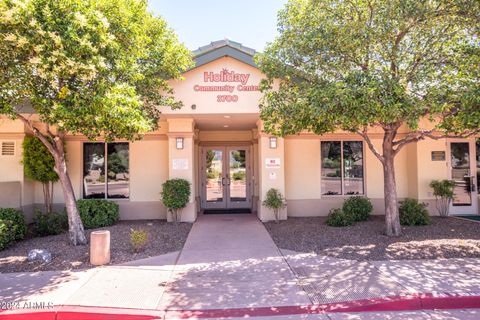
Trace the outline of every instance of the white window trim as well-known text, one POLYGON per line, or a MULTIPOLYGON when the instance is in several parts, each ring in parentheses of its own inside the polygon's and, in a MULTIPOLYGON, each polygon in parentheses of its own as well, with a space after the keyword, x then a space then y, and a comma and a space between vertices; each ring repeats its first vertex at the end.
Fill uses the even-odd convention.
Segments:
POLYGON ((7 158, 15 157, 17 154, 17 153, 16 149, 17 145, 15 140, 0 140, 0 157, 7 158), (13 143, 13 154, 11 155, 7 155, 3 154, 3 144, 6 143, 13 143))

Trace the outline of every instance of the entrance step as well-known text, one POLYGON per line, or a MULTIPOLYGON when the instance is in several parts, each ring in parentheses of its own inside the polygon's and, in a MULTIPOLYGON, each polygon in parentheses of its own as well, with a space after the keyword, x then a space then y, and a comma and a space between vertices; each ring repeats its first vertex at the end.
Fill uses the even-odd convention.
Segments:
POLYGON ((204 214, 252 214, 251 209, 247 209, 249 208, 245 209, 212 209, 204 210, 204 214))

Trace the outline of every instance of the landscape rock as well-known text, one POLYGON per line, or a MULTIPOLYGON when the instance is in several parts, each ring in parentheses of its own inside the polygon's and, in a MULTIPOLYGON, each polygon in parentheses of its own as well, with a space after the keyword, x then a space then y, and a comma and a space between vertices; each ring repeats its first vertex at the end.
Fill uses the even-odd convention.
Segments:
POLYGON ((33 249, 29 251, 28 256, 28 260, 29 262, 36 261, 41 261, 45 263, 50 263, 52 260, 52 256, 50 252, 44 249, 33 249))

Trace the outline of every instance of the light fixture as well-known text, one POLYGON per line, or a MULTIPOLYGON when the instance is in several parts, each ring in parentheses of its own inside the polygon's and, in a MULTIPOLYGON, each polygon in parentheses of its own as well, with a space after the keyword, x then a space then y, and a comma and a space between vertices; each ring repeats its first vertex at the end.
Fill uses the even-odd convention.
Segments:
POLYGON ((177 137, 176 140, 176 149, 183 149, 184 147, 184 138, 182 137, 177 137))
POLYGON ((276 149, 277 147, 277 137, 270 137, 269 140, 269 145, 271 149, 276 149))
POLYGON ((228 119, 232 117, 229 115, 224 115, 224 118, 228 119))
POLYGON ((225 125, 222 127, 227 128, 229 127, 229 125, 225 125))

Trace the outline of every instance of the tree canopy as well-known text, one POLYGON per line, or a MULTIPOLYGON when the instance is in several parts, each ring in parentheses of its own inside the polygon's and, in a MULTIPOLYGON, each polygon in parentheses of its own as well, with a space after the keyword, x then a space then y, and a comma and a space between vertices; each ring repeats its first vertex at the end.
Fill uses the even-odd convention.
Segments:
POLYGON ((479 36, 480 6, 478 1, 454 1, 374 0, 368 1, 314 0, 293 0, 278 14, 280 35, 257 59, 269 79, 262 85, 266 93, 262 114, 267 130, 285 135, 299 132, 306 129, 321 134, 339 128, 356 132, 368 126, 404 123, 412 130, 419 130, 419 121, 424 117, 436 118, 436 129, 456 133, 480 128, 479 87, 480 51, 479 36), (268 89, 275 78, 282 79, 279 91, 268 89))
POLYGON ((31 136, 25 137, 22 145, 23 149, 23 156, 22 163, 24 167, 24 173, 27 178, 43 183, 54 182, 58 181, 58 176, 53 169, 55 164, 53 157, 39 139, 31 136))
POLYGON ((30 104, 43 122, 56 127, 60 130, 83 134, 92 140, 102 134, 109 140, 117 138, 136 139, 138 135, 156 128, 158 117, 157 105, 180 106, 173 98, 166 80, 181 77, 181 72, 191 65, 190 53, 177 39, 174 33, 163 20, 148 13, 145 1, 131 0, 120 1, 102 0, 94 1, 66 0, 27 0, 19 1, 5 0, 0 2, 0 94, 0 113, 13 116, 22 111, 22 106, 30 104))

